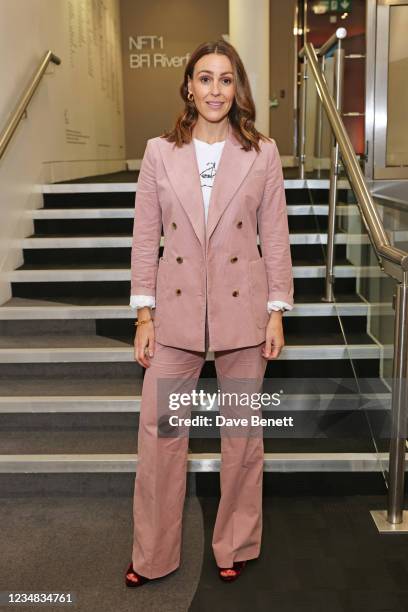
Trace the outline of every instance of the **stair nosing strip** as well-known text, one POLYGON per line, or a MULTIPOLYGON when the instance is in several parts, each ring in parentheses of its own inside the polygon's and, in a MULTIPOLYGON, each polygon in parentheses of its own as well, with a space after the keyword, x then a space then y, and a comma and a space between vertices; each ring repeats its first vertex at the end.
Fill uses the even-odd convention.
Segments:
MULTIPOLYGON (((0 473, 11 472, 15 473, 86 472, 134 472, 137 467, 137 454, 56 454, 42 455, 28 454, 26 455, 0 455, 0 473)), ((382 471, 388 460, 388 453, 359 453, 264 453, 264 471, 347 471, 382 471)), ((188 453, 187 472, 220 472, 221 457, 220 453, 188 453)), ((406 470, 408 465, 406 453, 406 470)))

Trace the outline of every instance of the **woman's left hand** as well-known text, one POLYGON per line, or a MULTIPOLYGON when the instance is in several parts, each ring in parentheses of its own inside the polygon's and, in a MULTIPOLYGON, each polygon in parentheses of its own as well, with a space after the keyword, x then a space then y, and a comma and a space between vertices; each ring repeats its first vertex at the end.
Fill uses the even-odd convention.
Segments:
POLYGON ((262 353, 265 358, 269 360, 278 358, 284 345, 284 338, 282 320, 282 311, 271 311, 270 318, 266 330, 266 338, 265 345, 262 349, 262 353))

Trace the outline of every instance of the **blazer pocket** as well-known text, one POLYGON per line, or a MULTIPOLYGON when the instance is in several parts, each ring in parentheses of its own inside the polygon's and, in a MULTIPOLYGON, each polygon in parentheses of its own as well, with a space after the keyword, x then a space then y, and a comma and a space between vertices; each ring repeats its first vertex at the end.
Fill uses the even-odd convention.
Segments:
POLYGON ((269 319, 269 315, 267 310, 268 292, 268 286, 266 270, 263 258, 261 257, 257 259, 249 261, 249 276, 250 286, 251 306, 257 326, 262 328, 265 327, 269 319))

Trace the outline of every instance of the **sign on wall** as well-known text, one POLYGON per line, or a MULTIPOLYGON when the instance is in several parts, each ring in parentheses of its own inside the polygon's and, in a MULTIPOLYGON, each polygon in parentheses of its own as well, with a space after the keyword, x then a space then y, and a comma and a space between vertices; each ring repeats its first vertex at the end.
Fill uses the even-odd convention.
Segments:
POLYGON ((66 90, 64 94, 63 122, 66 145, 72 145, 90 159, 108 159, 123 154, 124 144, 122 69, 122 62, 120 46, 120 15, 118 0, 69 0, 61 5, 63 9, 64 38, 59 41, 62 59, 68 58, 63 66, 66 90))
POLYGON ((124 96, 126 135, 126 147, 128 159, 143 159, 147 139, 162 134, 164 130, 171 129, 184 107, 180 94, 180 86, 183 81, 185 69, 196 47, 206 41, 213 41, 219 39, 222 33, 228 31, 228 0, 206 0, 205 3, 191 0, 177 0, 177 2, 166 2, 161 0, 120 0, 121 31, 122 41, 122 58, 124 81, 124 96))
POLYGON ((328 12, 337 12, 341 13, 346 12, 351 12, 351 4, 352 4, 351 0, 322 0, 319 4, 324 6, 328 12))
POLYGON ((138 36, 128 36, 129 60, 129 66, 131 69, 148 68, 178 68, 186 65, 190 57, 190 52, 183 55, 174 55, 170 56, 163 52, 164 46, 164 37, 159 35, 138 35, 138 36))

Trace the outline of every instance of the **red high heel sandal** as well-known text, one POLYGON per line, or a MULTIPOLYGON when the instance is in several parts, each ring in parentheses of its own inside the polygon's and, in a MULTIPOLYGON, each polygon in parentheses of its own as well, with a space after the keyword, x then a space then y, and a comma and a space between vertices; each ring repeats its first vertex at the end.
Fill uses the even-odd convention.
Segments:
POLYGON ((126 581, 126 586, 131 587, 137 587, 141 586, 152 579, 141 575, 136 572, 133 567, 133 563, 131 562, 127 570, 125 579, 126 581))
POLYGON ((218 567, 219 572, 219 576, 222 580, 226 582, 230 582, 235 580, 239 577, 243 570, 246 564, 246 561, 237 561, 233 563, 233 567, 226 568, 218 567), (221 572, 227 570, 229 570, 234 572, 234 574, 224 575, 221 574, 221 572))

